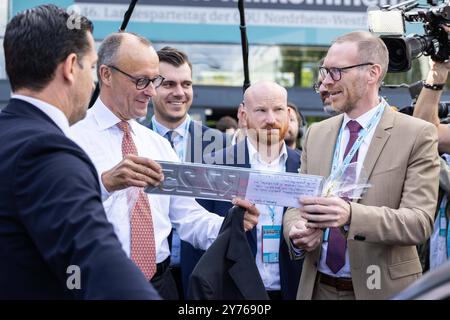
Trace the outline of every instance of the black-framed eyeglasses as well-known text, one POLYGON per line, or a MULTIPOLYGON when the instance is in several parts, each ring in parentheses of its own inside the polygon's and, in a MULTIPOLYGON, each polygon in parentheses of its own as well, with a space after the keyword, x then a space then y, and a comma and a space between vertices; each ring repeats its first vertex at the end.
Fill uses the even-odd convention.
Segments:
POLYGON ((330 75, 333 81, 337 81, 341 80, 342 75, 342 71, 353 68, 369 65, 374 65, 374 63, 368 62, 364 63, 345 67, 334 67, 330 68, 324 67, 319 67, 319 72, 322 78, 323 79, 324 79, 329 75, 330 75))
POLYGON ((322 86, 322 81, 317 81, 319 82, 315 82, 312 87, 313 89, 316 93, 320 93, 320 89, 319 91, 321 84, 322 86))
POLYGON ((137 78, 127 73, 112 65, 107 66, 123 74, 128 77, 135 83, 137 91, 138 90, 142 90, 148 87, 149 84, 152 83, 155 89, 161 85, 165 78, 160 75, 157 76, 153 78, 149 78, 145 77, 137 78))

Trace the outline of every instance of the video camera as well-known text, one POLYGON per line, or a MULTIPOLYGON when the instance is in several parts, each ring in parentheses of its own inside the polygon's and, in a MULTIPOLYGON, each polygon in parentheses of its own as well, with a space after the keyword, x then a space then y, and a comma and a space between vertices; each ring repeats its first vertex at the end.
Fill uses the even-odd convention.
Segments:
POLYGON ((387 46, 389 53, 389 61, 388 72, 401 72, 408 71, 411 67, 412 60, 423 54, 431 57, 435 61, 442 62, 450 59, 450 44, 449 35, 440 25, 450 23, 450 0, 447 0, 440 4, 438 0, 427 0, 428 5, 426 8, 420 7, 417 0, 410 0, 391 6, 384 6, 375 10, 368 10, 368 16, 369 30, 374 33, 378 34, 387 46), (409 35, 405 37, 405 21, 423 23, 425 35, 409 35))

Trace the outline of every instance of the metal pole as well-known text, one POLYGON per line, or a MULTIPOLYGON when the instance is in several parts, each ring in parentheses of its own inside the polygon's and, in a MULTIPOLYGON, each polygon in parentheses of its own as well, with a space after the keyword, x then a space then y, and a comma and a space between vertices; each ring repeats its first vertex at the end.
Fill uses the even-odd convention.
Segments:
MULTIPOLYGON (((138 0, 131 0, 128 10, 125 12, 124 16, 123 21, 118 32, 125 31, 126 28, 133 12, 136 4, 138 0)), ((99 84, 97 81, 95 89, 92 95, 91 99, 89 103, 89 108, 91 108, 97 99, 99 95, 99 84)))
POLYGON ((240 23, 241 41, 243 60, 244 81, 243 86, 243 92, 244 94, 246 90, 250 85, 249 73, 248 60, 248 41, 246 31, 245 15, 244 0, 240 0, 238 1, 238 5, 240 16, 240 23))

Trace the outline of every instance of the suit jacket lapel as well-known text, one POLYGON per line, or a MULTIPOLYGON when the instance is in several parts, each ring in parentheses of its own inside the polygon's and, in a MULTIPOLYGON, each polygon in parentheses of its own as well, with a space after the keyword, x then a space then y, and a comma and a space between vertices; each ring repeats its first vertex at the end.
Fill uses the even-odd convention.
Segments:
POLYGON ((288 158, 287 156, 286 164, 285 169, 286 167, 286 172, 297 173, 300 165, 300 156, 293 150, 287 147, 287 152, 288 158))
POLYGON ((191 120, 189 125, 188 132, 187 145, 185 159, 182 159, 189 162, 193 162, 192 156, 194 155, 194 147, 195 143, 192 143, 193 138, 195 142, 194 134, 195 130, 194 129, 194 121, 191 120))
POLYGON ((387 130, 393 127, 394 120, 395 116, 395 112, 386 107, 382 116, 376 128, 370 144, 363 164, 362 173, 369 178, 379 157, 384 146, 388 140, 390 136, 390 132, 387 130))

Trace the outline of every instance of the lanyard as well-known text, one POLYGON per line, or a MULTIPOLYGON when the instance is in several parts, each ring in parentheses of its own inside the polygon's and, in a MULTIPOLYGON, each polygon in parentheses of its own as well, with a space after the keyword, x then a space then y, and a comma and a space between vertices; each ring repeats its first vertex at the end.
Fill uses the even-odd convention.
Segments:
POLYGON ((446 236, 447 226, 446 212, 445 211, 448 199, 447 198, 445 195, 441 202, 439 210, 439 236, 444 237, 446 236))
POLYGON ((272 226, 274 226, 275 222, 275 206, 266 205, 268 206, 265 206, 268 208, 270 217, 272 222, 272 226))
POLYGON ((333 160, 332 168, 332 172, 330 176, 330 182, 338 178, 342 175, 352 159, 355 154, 372 128, 378 123, 380 119, 384 109, 387 104, 385 100, 381 97, 381 101, 375 114, 370 120, 366 128, 361 129, 355 142, 345 158, 344 158, 342 163, 338 166, 340 150, 340 146, 343 132, 343 127, 341 126, 338 137, 336 143, 333 160))
MULTIPOLYGON (((190 119, 186 119, 188 120, 185 122, 184 131, 184 135, 177 135, 181 137, 181 142, 182 148, 176 147, 181 144, 180 143, 174 144, 175 152, 176 152, 179 159, 183 162, 186 160, 185 157, 185 151, 187 147, 187 138, 189 135, 189 131, 188 133, 190 123, 190 119)), ((160 135, 164 137, 163 132, 158 128, 163 128, 168 129, 160 125, 157 124, 154 117, 152 117, 152 125, 155 131, 160 135)), ((166 134, 168 130, 167 129, 166 134)))

